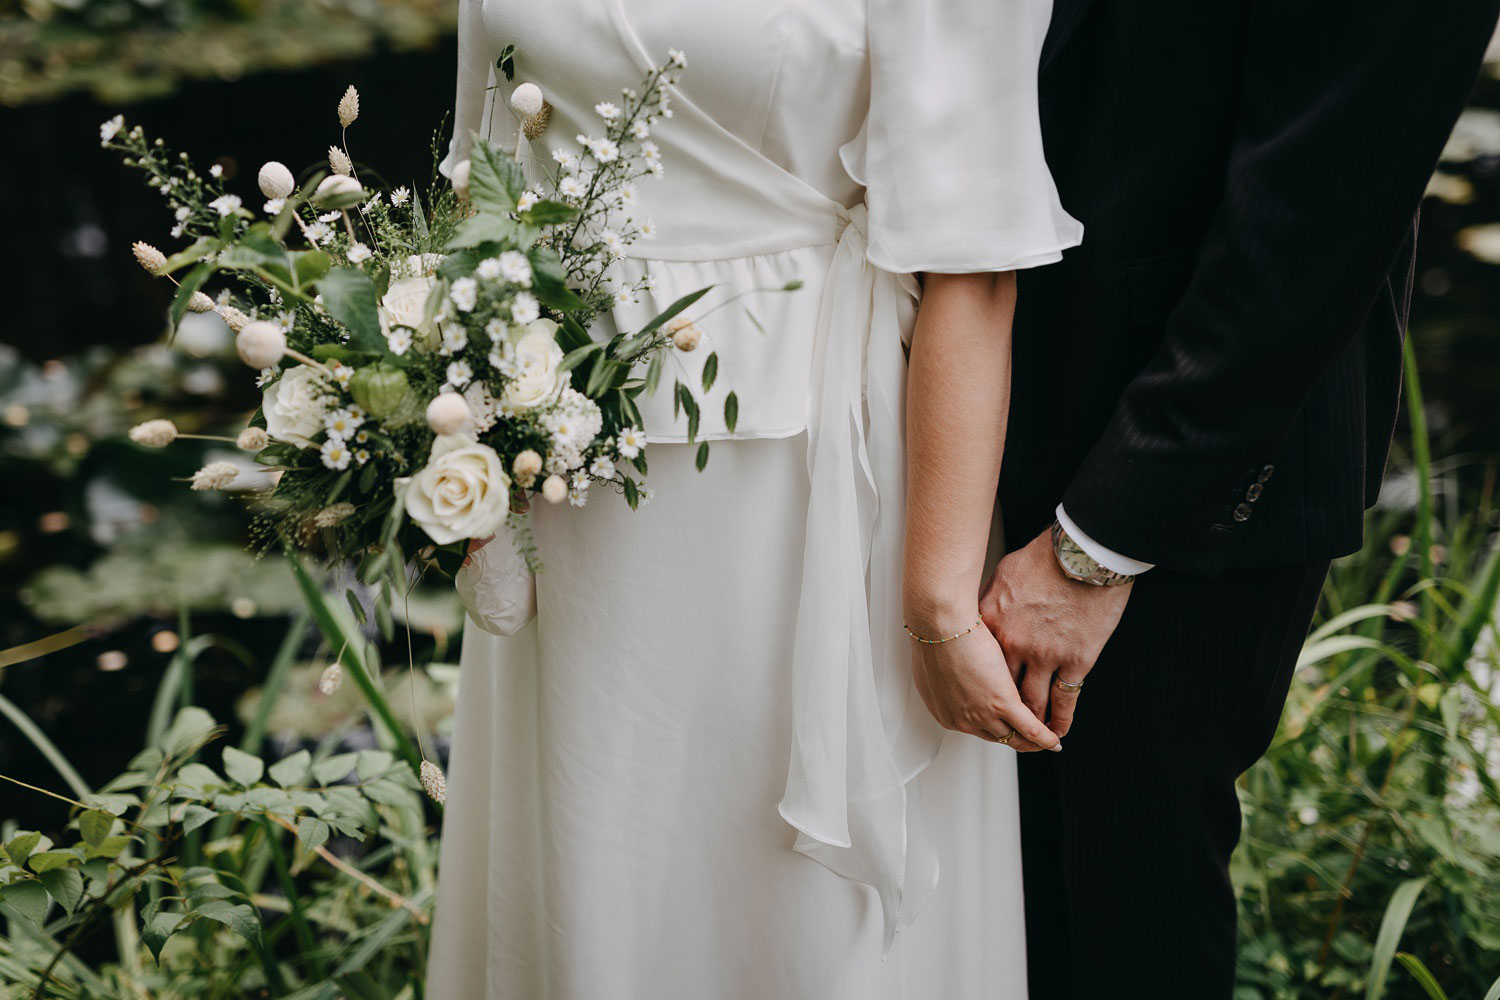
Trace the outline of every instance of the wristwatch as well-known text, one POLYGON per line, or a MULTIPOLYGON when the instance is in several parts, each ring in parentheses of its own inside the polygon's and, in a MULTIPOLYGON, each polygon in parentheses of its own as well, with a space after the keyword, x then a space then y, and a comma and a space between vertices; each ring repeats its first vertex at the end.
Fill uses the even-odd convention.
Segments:
POLYGON ((1111 570, 1103 566, 1085 552, 1068 534, 1059 521, 1054 523, 1051 530, 1054 553, 1062 572, 1072 580, 1092 586, 1107 587, 1123 586, 1132 583, 1136 577, 1111 570))

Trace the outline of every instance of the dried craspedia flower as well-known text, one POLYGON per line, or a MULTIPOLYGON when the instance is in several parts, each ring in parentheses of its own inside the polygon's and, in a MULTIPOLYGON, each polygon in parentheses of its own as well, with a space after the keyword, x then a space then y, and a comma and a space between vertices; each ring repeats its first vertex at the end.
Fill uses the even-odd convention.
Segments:
POLYGON ((540 110, 535 114, 523 119, 522 128, 525 138, 529 141, 535 141, 541 138, 549 126, 552 114, 552 106, 548 103, 544 102, 540 110))
POLYGON ((542 494, 545 500, 552 504, 558 504, 567 498, 568 488, 566 481, 558 475, 551 475, 544 482, 542 488, 542 494))
POLYGON ((213 310, 215 306, 214 301, 205 293, 198 291, 191 296, 188 305, 189 311, 196 313, 205 313, 213 310))
POLYGON ((178 430, 172 420, 162 419, 155 419, 133 426, 129 432, 130 440, 143 446, 157 448, 164 447, 172 443, 178 435, 178 430))
POLYGON ((312 526, 316 528, 331 528, 345 521, 355 513, 356 509, 353 504, 346 502, 339 502, 316 512, 310 518, 312 526))
POLYGON ((166 267, 167 258, 158 248, 144 242, 138 241, 131 246, 136 259, 145 270, 153 275, 158 274, 166 267))
POLYGON ((348 176, 352 174, 353 169, 351 160, 343 150, 336 146, 330 146, 328 159, 331 168, 336 175, 348 176))
POLYGON ((456 393, 442 393, 433 399, 426 409, 426 418, 430 428, 438 435, 450 435, 459 433, 467 427, 472 419, 472 413, 463 397, 456 393))
POLYGON ((269 442, 269 436, 265 429, 257 427, 248 427, 241 431, 236 440, 237 447, 247 451, 258 452, 267 446, 269 442))
POLYGON ((429 760, 423 758, 419 770, 420 781, 425 792, 432 800, 439 804, 446 803, 446 782, 442 771, 436 764, 429 760))
POLYGON ((696 349, 701 342, 702 332, 693 322, 679 316, 668 324, 667 331, 672 338, 674 346, 681 351, 690 352, 696 349))
POLYGON ((251 317, 235 307, 227 305, 218 308, 219 314, 232 331, 239 332, 252 322, 251 317))
POLYGON ((334 662, 324 669, 320 675, 317 685, 318 691, 325 696, 332 696, 340 689, 342 682, 342 669, 340 663, 334 662))
POLYGON ((296 182, 290 169, 278 161, 269 161, 260 168, 258 175, 258 185, 264 196, 269 199, 284 199, 292 194, 296 182))
POLYGON ((359 96, 355 87, 350 85, 342 97, 338 105, 338 118, 341 126, 347 128, 357 120, 359 113, 359 96))
POLYGON ((206 466, 194 473, 191 480, 191 488, 195 491, 223 490, 228 488, 240 474, 239 468, 232 463, 225 461, 217 461, 206 466))
POLYGON ((531 449, 526 449, 518 454, 513 463, 513 471, 517 485, 524 489, 530 489, 534 484, 537 476, 543 468, 543 460, 539 453, 531 449))

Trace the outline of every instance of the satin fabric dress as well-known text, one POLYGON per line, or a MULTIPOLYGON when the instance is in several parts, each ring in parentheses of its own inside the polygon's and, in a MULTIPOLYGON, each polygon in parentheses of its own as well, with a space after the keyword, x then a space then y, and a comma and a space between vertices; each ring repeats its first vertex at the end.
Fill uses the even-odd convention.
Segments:
POLYGON ((458 581, 474 626, 466 631, 428 995, 437 998, 1024 998, 1026 984, 1013 753, 940 731, 913 690, 899 600, 905 466, 902 426, 905 353, 920 298, 919 272, 1001 271, 1047 264, 1081 239, 1081 227, 1062 210, 1041 152, 1034 77, 1051 7, 1046 0, 960 0, 931 5, 887 0, 550 0, 467 0, 462 8, 455 139, 447 167, 464 157, 472 130, 514 147, 517 125, 505 98, 522 81, 539 84, 555 110, 549 132, 518 152, 536 168, 602 126, 593 109, 681 48, 689 63, 655 134, 667 175, 641 185, 641 209, 660 233, 620 264, 627 280, 649 273, 656 291, 601 326, 634 329, 680 295, 711 284, 699 350, 674 354, 661 382, 697 385, 705 357, 718 353, 720 378, 705 402, 701 437, 715 442, 707 471, 699 472, 667 392, 641 402, 656 500, 637 513, 607 494, 583 508, 541 506, 531 517, 543 572, 529 579, 504 538, 485 549, 458 581), (493 73, 494 57, 515 44, 516 80, 493 73), (741 403, 734 432, 722 420, 722 397, 733 389, 741 403), (795 279, 798 292, 764 293, 795 279))

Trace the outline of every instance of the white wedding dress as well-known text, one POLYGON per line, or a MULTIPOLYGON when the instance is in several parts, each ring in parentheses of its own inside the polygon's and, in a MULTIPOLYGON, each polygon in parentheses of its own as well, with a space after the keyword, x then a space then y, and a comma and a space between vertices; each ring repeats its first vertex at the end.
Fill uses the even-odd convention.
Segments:
POLYGON ((661 236, 635 246, 625 272, 655 277, 655 300, 615 312, 620 328, 634 328, 683 293, 714 285, 695 315, 739 293, 803 281, 797 293, 757 294, 704 319, 705 344, 663 376, 696 385, 705 356, 718 352, 721 374, 705 408, 702 436, 716 441, 702 475, 665 390, 644 406, 654 502, 636 513, 602 490, 585 509, 541 505, 532 516, 543 573, 517 590, 514 551, 501 539, 458 580, 474 623, 466 630, 427 997, 442 1000, 1014 1000, 1027 992, 1014 757, 1009 749, 940 732, 913 691, 901 615, 903 339, 912 331, 921 271, 1000 271, 1046 264, 1080 240, 1081 227, 1063 212, 1042 155, 1034 83, 1051 0, 463 0, 454 163, 474 130, 513 145, 517 126, 506 101, 513 85, 491 67, 505 45, 517 46, 515 83, 536 82, 555 108, 550 131, 521 153, 539 165, 600 125, 592 106, 637 83, 675 45, 689 58, 671 118, 656 127, 667 176, 640 191, 661 236), (731 388, 742 403, 736 432, 726 430, 721 402, 731 388), (514 639, 488 634, 530 612, 536 618, 514 639))

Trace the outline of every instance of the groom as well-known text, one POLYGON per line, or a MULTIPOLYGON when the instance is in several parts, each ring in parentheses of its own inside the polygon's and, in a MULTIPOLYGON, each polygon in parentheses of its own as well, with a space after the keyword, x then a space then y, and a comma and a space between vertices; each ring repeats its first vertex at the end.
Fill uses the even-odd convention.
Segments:
POLYGON ((1100 997, 1229 998, 1234 980, 1236 911, 1227 868, 1241 825, 1234 782, 1268 747, 1329 561, 1360 547, 1364 510, 1376 497, 1397 412, 1419 202, 1428 176, 1474 79, 1500 0, 1057 0, 1040 76, 1044 143, 1066 209, 1086 225, 1086 240, 1059 265, 1021 273, 1014 351, 1013 396, 1001 494, 1008 538, 1024 546, 1001 562, 982 607, 1030 706, 1065 737, 1065 752, 1020 758, 1032 1000, 1095 1000, 1100 997))

